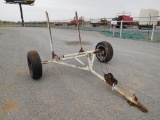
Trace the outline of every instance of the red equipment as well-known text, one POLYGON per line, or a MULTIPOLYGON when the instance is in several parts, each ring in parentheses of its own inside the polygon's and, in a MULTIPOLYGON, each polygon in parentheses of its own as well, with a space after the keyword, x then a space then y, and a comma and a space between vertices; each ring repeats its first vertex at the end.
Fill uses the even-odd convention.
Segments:
MULTIPOLYGON (((76 18, 74 16, 74 19, 67 23, 69 27, 70 26, 73 25, 77 26, 76 18)), ((84 20, 81 16, 80 19, 79 18, 78 22, 80 25, 84 22, 84 20)))
POLYGON ((55 26, 62 26, 62 23, 60 22, 55 22, 55 26))
POLYGON ((112 21, 117 21, 117 23, 116 27, 119 28, 121 25, 121 20, 123 20, 123 27, 126 28, 129 26, 132 26, 133 24, 133 18, 129 15, 122 13, 123 14, 119 13, 121 14, 117 14, 117 17, 112 19, 112 21))

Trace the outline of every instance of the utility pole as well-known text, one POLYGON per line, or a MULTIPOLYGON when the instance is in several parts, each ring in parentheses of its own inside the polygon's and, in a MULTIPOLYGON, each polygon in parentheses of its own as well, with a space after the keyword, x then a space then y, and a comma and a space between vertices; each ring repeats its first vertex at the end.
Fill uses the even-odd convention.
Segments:
POLYGON ((23 14, 22 7, 21 3, 19 3, 20 11, 21 15, 22 27, 24 27, 24 23, 23 14))

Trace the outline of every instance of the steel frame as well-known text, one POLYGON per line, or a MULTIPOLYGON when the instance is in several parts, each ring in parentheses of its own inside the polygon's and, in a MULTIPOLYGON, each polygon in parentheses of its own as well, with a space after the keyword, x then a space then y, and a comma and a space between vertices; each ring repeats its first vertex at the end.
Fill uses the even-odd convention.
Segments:
POLYGON ((104 76, 103 78, 100 74, 93 70, 93 67, 95 55, 96 54, 94 50, 90 51, 83 52, 64 55, 61 57, 55 57, 55 59, 46 61, 43 61, 41 62, 42 64, 55 63, 67 66, 74 68, 77 68, 83 70, 89 71, 96 75, 98 77, 102 80, 105 81, 104 76), (69 64, 61 61, 70 60, 70 59, 74 59, 82 65, 83 65, 83 67, 77 66, 73 64, 69 64), (82 57, 87 57, 88 61, 88 65, 87 65, 80 60, 81 59, 78 59, 82 57))

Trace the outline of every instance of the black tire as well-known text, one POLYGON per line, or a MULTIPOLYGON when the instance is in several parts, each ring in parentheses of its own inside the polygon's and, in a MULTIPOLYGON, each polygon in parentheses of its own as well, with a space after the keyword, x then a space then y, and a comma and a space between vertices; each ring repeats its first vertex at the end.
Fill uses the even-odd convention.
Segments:
POLYGON ((139 24, 138 28, 141 29, 141 26, 139 24))
POLYGON ((42 66, 40 57, 37 51, 33 50, 32 50, 28 52, 27 56, 27 60, 30 74, 32 78, 36 80, 40 78, 41 78, 42 74, 42 66))
POLYGON ((103 53, 100 54, 96 54, 97 59, 101 62, 106 63, 110 61, 112 59, 113 55, 113 49, 110 43, 105 41, 101 41, 103 42, 100 42, 97 44, 95 49, 99 49, 102 50, 103 53))

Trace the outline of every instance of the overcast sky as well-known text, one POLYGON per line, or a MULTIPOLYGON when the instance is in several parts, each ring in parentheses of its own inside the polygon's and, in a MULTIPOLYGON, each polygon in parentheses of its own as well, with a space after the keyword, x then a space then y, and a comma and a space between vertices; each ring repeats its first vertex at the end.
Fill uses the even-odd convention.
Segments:
MULTIPOLYGON (((35 0, 35 4, 32 6, 24 5, 22 6, 23 10, 24 18, 25 21, 44 21, 46 20, 45 11, 48 11, 50 18, 50 20, 62 20, 71 19, 75 16, 75 11, 77 11, 79 16, 85 16, 83 17, 87 19, 94 18, 100 18, 104 17, 108 18, 112 18, 116 16, 116 14, 124 11, 126 12, 130 12, 132 17, 138 17, 141 9, 146 9, 150 8, 160 10, 160 0, 35 0)), ((15 21, 21 21, 20 17, 20 13, 19 6, 18 4, 14 5, 15 4, 7 4, 3 1, 5 0, 0 0, 0 20, 15 21)))

